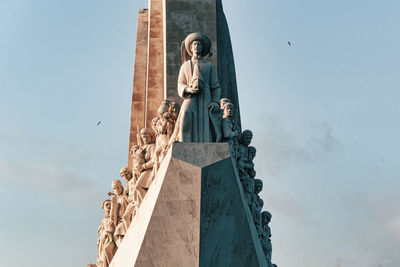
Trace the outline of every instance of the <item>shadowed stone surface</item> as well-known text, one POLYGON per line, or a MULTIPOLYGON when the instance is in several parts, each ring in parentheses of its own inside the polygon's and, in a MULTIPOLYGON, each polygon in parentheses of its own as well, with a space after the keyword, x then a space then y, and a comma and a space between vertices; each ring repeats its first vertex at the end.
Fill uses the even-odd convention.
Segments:
POLYGON ((227 149, 228 145, 225 143, 181 143, 177 142, 173 144, 172 156, 173 157, 199 167, 203 167, 209 165, 213 163, 230 157, 229 148, 227 149))
POLYGON ((213 266, 268 266, 247 204, 244 200, 239 179, 236 174, 230 157, 226 159, 202 168, 201 205, 200 246, 200 267, 213 266))
POLYGON ((229 29, 225 15, 223 11, 222 0, 217 0, 216 3, 217 25, 217 44, 218 62, 217 60, 218 68, 218 76, 219 82, 221 89, 221 96, 224 97, 229 98, 236 108, 235 112, 236 116, 236 121, 237 125, 241 128, 240 114, 238 93, 234 60, 233 52, 230 35, 229 29))

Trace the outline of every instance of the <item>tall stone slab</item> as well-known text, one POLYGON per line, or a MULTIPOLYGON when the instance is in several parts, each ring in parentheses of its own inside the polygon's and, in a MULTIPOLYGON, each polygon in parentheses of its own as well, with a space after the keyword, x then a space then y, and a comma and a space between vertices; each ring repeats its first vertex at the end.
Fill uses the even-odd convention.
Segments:
POLYGON ((228 158, 202 168, 201 205, 200 248, 200 266, 204 267, 209 266, 263 266, 267 267, 267 262, 248 206, 243 196, 242 187, 234 168, 231 158, 228 158))
POLYGON ((229 146, 225 143, 174 143, 163 162, 136 215, 110 266, 115 267, 186 267, 233 266, 238 267, 267 266, 265 258, 247 205, 244 200, 241 186, 229 154, 229 146))
MULTIPOLYGON (((143 128, 145 124, 146 104, 146 94, 147 72, 147 62, 148 28, 148 9, 140 9, 138 14, 137 25, 136 43, 135 56, 134 71, 133 88, 132 98, 131 113, 130 132, 129 143, 129 148, 136 143, 137 125, 139 128, 143 128)), ((132 161, 128 160, 130 166, 131 162, 132 161)))
POLYGON ((149 0, 149 12, 148 35, 148 41, 147 78, 146 101, 146 111, 145 115, 147 128, 151 126, 151 120, 157 116, 157 109, 164 97, 164 31, 164 23, 163 0, 149 0))

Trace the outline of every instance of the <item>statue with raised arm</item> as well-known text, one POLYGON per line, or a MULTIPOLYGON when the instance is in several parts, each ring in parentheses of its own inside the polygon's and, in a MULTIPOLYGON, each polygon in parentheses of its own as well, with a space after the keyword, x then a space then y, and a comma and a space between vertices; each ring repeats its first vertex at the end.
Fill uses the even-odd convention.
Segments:
POLYGON ((174 133, 170 141, 191 142, 219 142, 221 139, 221 125, 219 101, 221 97, 221 91, 214 65, 203 57, 211 54, 211 42, 207 36, 199 32, 188 34, 182 45, 182 61, 186 59, 186 52, 190 55, 191 59, 184 61, 181 67, 178 78, 178 95, 184 99, 177 121, 174 133))

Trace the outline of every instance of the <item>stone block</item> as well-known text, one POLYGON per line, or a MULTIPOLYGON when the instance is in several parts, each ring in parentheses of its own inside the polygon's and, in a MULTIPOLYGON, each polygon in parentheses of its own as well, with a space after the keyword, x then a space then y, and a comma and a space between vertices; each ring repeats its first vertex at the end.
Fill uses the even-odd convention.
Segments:
POLYGON ((164 159, 156 176, 111 263, 110 267, 193 267, 226 266, 245 267, 260 266, 267 267, 266 262, 249 209, 243 197, 243 193, 229 153, 229 146, 225 143, 174 143, 164 159))

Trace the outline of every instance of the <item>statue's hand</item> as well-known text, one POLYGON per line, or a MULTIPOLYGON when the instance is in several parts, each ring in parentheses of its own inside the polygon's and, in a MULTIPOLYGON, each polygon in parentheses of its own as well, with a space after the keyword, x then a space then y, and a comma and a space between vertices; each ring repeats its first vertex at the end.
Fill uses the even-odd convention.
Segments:
POLYGON ((199 90, 191 87, 186 87, 185 90, 186 93, 191 94, 197 94, 199 90))
POLYGON ((214 110, 219 110, 219 104, 216 102, 211 102, 208 107, 209 109, 214 110))

